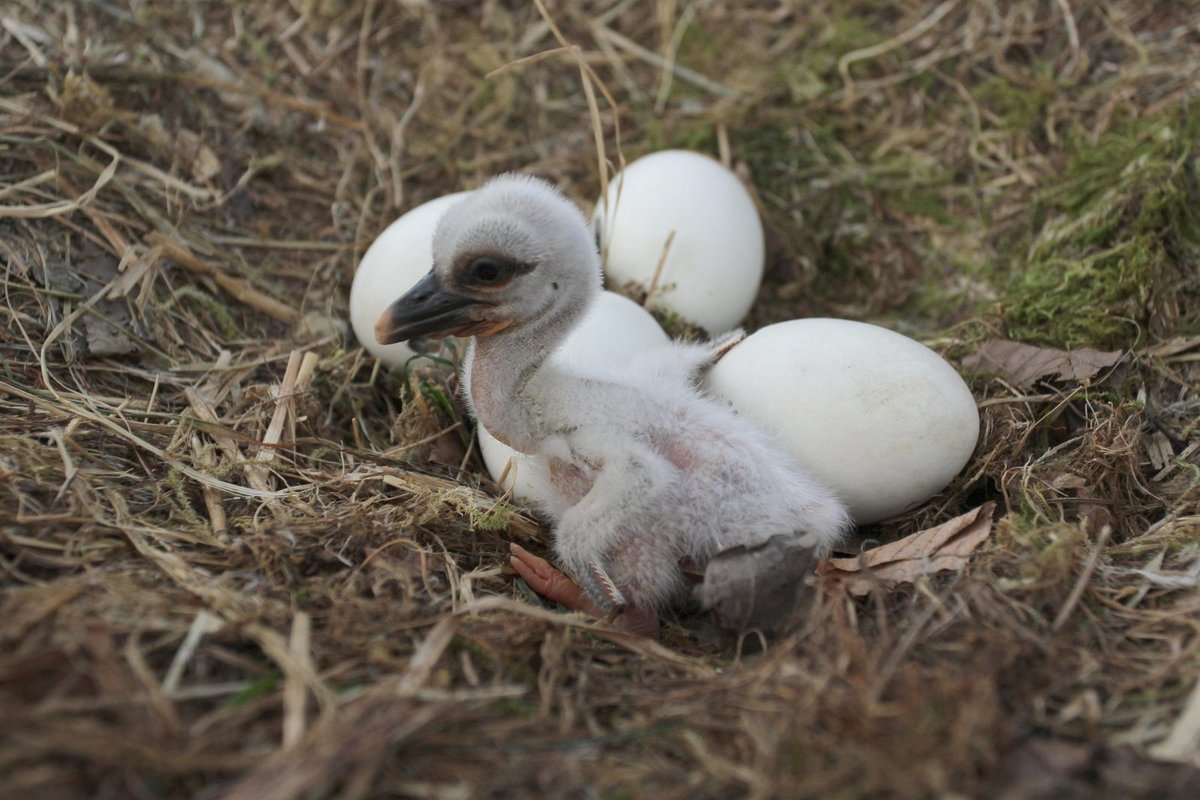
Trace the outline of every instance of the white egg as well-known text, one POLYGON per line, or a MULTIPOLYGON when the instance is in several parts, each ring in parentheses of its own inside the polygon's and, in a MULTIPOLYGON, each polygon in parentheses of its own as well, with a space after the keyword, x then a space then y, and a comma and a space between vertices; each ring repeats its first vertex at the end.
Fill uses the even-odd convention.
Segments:
MULTIPOLYGON (((633 353, 668 344, 669 339, 651 314, 631 300, 606 290, 599 297, 590 312, 547 361, 557 367, 577 371, 587 371, 591 368, 603 368, 633 353)), ((533 457, 518 453, 496 439, 481 424, 478 429, 481 454, 491 476, 506 490, 511 489, 516 498, 526 500, 530 497, 528 476, 533 457), (507 467, 509 473, 501 480, 507 467)))
POLYGON ((352 328, 360 344, 372 355, 389 366, 402 365, 415 354, 405 342, 382 346, 375 340, 374 327, 384 309, 419 281, 432 268, 432 240, 437 223, 448 208, 469 194, 461 192, 444 196, 415 207, 390 224, 375 240, 365 253, 353 278, 349 301, 349 311, 352 328))
POLYGON ((671 150, 650 154, 631 163, 610 182, 606 197, 598 201, 593 217, 610 288, 621 289, 632 281, 652 295, 651 307, 670 311, 716 335, 735 328, 747 314, 760 287, 764 266, 764 233, 754 201, 735 174, 713 159, 694 152, 671 150))
POLYGON ((963 468, 975 448, 979 432, 979 416, 973 396, 956 370, 931 349, 902 335, 875 325, 836 319, 802 319, 771 325, 751 335, 722 358, 707 376, 707 388, 769 432, 794 456, 799 465, 832 487, 847 504, 856 524, 868 524, 909 510, 943 489, 963 468))

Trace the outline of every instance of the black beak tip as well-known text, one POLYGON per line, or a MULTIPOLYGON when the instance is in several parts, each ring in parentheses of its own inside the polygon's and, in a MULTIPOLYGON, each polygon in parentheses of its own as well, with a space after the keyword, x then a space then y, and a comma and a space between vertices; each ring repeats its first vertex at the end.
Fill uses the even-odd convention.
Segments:
POLYGON ((406 293, 386 308, 377 320, 374 331, 377 342, 383 346, 424 337, 442 338, 455 332, 472 322, 469 310, 477 301, 443 288, 436 274, 431 271, 406 293))

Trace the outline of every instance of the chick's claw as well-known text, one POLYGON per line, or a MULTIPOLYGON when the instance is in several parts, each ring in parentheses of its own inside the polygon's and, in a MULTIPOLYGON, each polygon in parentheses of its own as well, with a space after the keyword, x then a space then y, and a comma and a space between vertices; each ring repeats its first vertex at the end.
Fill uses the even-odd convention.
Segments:
POLYGON ((610 613, 619 614, 626 609, 626 601, 623 594, 604 568, 597 561, 588 561, 586 568, 581 574, 584 591, 602 608, 610 613))

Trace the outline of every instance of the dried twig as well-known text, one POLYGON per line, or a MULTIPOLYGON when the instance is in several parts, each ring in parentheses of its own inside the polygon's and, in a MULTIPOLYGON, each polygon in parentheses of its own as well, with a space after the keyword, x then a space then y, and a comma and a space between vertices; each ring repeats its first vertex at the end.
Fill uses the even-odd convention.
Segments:
POLYGON ((1052 624, 1052 630, 1060 630, 1070 617, 1082 596, 1098 565, 1104 551, 1104 547, 1112 533, 1112 527, 1105 524, 1101 529, 1094 543, 1087 559, 1071 591, 1052 624))
POLYGON ((146 240, 150 245, 161 248, 163 256, 186 269, 209 277, 237 300, 278 320, 291 323, 301 318, 299 310, 256 289, 246 282, 223 271, 217 267, 197 257, 182 244, 160 233, 155 232, 147 235, 146 240))

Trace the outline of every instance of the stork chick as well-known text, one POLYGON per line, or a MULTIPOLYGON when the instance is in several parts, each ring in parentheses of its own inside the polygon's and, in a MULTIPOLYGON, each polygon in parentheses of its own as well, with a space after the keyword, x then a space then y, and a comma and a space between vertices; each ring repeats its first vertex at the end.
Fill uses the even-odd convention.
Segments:
POLYGON ((601 289, 602 264, 586 222, 578 209, 553 186, 528 176, 498 176, 445 213, 433 236, 433 271, 384 312, 376 327, 376 338, 384 345, 420 336, 475 336, 463 375, 477 420, 500 441, 523 453, 541 455, 546 468, 530 489, 553 522, 555 555, 567 576, 514 544, 511 563, 535 591, 567 605, 611 617, 617 625, 646 634, 657 630, 658 612, 689 597, 684 564, 702 574, 713 556, 736 547, 754 547, 780 535, 816 556, 824 556, 848 525, 847 512, 834 495, 800 470, 753 425, 697 389, 695 378, 733 339, 702 345, 679 342, 632 357, 627 363, 591 373, 561 370, 546 360, 582 318, 601 289))

